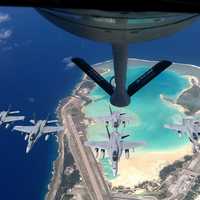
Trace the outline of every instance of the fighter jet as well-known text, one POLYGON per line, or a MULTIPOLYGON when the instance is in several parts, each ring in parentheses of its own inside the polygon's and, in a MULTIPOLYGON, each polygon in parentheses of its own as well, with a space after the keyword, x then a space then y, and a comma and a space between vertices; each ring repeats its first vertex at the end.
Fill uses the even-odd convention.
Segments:
POLYGON ((127 123, 131 122, 132 121, 134 120, 130 117, 125 115, 127 114, 125 113, 121 113, 117 111, 115 111, 113 112, 112 108, 109 106, 110 115, 108 116, 98 117, 95 119, 98 123, 98 121, 105 123, 107 125, 111 124, 112 127, 117 129, 121 124, 125 127, 127 123))
POLYGON ((129 136, 128 134, 124 135, 123 135, 117 131, 117 130, 111 133, 109 131, 108 126, 106 126, 108 138, 108 141, 89 141, 85 142, 85 145, 95 149, 96 155, 95 155, 97 159, 99 152, 100 149, 102 156, 100 157, 104 158, 105 156, 105 151, 107 151, 112 164, 113 177, 114 176, 116 176, 118 172, 118 163, 123 152, 124 151, 126 159, 129 159, 129 150, 132 149, 134 150, 137 147, 145 145, 145 143, 143 142, 132 142, 124 141, 125 138, 129 136))
POLYGON ((8 128, 10 124, 15 122, 18 121, 24 120, 26 118, 23 116, 13 116, 13 114, 17 114, 21 112, 19 111, 10 111, 10 109, 9 107, 7 111, 1 111, 0 114, 0 125, 5 124, 5 127, 8 128))
POLYGON ((30 122, 34 125, 30 126, 16 126, 12 129, 21 132, 22 134, 25 133, 25 140, 29 141, 28 142, 26 150, 26 154, 27 152, 28 154, 34 145, 38 140, 41 136, 45 135, 45 140, 47 141, 51 133, 52 134, 56 135, 54 134, 57 132, 63 131, 63 127, 59 126, 50 126, 47 124, 59 122, 56 120, 49 120, 51 121, 45 120, 40 120, 36 122, 35 120, 30 120, 30 122))
POLYGON ((200 146, 198 142, 198 140, 200 136, 200 120, 197 120, 193 118, 183 118, 182 123, 183 124, 180 124, 164 125, 165 128, 171 129, 177 131, 177 133, 180 137, 184 135, 185 134, 187 135, 189 139, 192 144, 193 148, 193 153, 196 153, 200 151, 200 146))

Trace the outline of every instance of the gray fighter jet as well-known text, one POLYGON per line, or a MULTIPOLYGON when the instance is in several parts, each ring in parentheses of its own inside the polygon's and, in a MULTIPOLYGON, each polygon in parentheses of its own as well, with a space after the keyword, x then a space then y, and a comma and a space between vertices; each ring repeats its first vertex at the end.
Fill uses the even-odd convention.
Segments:
POLYGON ((130 117, 125 115, 127 114, 125 113, 123 113, 116 111, 113 112, 112 108, 109 105, 110 114, 109 116, 97 117, 95 120, 98 122, 102 122, 106 124, 107 125, 111 124, 113 128, 118 128, 121 124, 125 127, 127 123, 129 123, 134 120, 130 117))
POLYGON ((132 142, 124 141, 124 139, 130 135, 126 134, 128 135, 123 135, 117 131, 110 133, 108 129, 108 126, 106 126, 108 137, 109 140, 107 141, 89 141, 85 142, 85 145, 95 149, 96 154, 96 158, 97 158, 99 154, 99 149, 101 152, 101 157, 104 158, 105 156, 105 151, 107 150, 109 158, 110 158, 112 165, 113 176, 116 176, 118 172, 118 163, 123 152, 124 150, 125 156, 128 160, 129 158, 129 150, 132 149, 134 150, 137 147, 145 145, 145 143, 141 141, 139 142, 132 142))
POLYGON ((6 110, 8 111, 1 111, 0 114, 0 125, 5 124, 5 127, 8 128, 10 124, 12 124, 14 122, 23 120, 26 118, 23 116, 13 116, 13 114, 17 114, 21 112, 19 111, 10 111, 10 109, 6 110))
POLYGON ((193 153, 196 153, 200 151, 200 146, 198 142, 198 140, 200 136, 200 121, 193 118, 194 117, 189 117, 187 118, 183 118, 182 123, 183 124, 178 124, 164 125, 165 128, 171 129, 177 131, 177 133, 180 137, 184 135, 185 134, 187 135, 189 139, 192 144, 193 148, 193 153))
POLYGON ((28 142, 26 150, 26 153, 30 153, 29 152, 41 136, 45 135, 45 140, 47 141, 49 137, 50 134, 54 134, 57 132, 63 131, 63 127, 59 126, 49 126, 47 125, 51 123, 55 123, 58 121, 56 120, 49 120, 51 121, 45 120, 40 120, 36 122, 34 121, 36 120, 30 120, 30 122, 34 125, 30 126, 15 126, 13 129, 13 130, 20 131, 22 134, 25 133, 25 140, 29 141, 28 142))

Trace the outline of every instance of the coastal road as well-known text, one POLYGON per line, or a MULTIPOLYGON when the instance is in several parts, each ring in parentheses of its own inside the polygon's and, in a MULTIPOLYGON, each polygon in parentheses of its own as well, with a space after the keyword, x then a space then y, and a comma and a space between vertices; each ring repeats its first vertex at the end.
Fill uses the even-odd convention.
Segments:
POLYGON ((152 196, 138 197, 134 197, 133 195, 121 194, 117 193, 113 193, 112 195, 112 199, 115 200, 157 200, 157 198, 152 196))
POLYGON ((168 198, 165 199, 168 200, 183 200, 188 193, 190 190, 191 192, 192 187, 195 183, 195 181, 199 175, 200 173, 200 154, 198 154, 191 162, 187 168, 183 169, 181 173, 179 173, 179 177, 177 177, 177 180, 173 187, 174 188, 174 192, 172 192, 173 194, 168 198), (184 180, 183 177, 185 174, 186 178, 184 180))
POLYGON ((195 173, 200 174, 200 154, 198 154, 196 158, 191 162, 188 168, 190 170, 195 173))

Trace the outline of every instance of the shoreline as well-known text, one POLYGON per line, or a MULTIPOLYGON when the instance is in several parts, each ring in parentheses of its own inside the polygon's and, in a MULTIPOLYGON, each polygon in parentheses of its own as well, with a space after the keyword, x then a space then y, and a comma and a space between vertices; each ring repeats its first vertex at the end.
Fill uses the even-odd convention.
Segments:
POLYGON ((176 160, 180 160, 186 155, 191 155, 192 153, 191 147, 188 143, 187 145, 183 145, 183 146, 172 150, 152 151, 141 152, 137 152, 137 154, 132 154, 130 155, 130 159, 126 159, 124 158, 120 160, 119 165, 119 172, 120 172, 119 176, 112 180, 111 181, 113 187, 119 187, 119 186, 135 188, 134 187, 146 181, 159 182, 160 180, 159 174, 162 169, 167 166, 174 163, 176 160), (122 169, 126 169, 127 170, 122 170, 122 169))
MULTIPOLYGON (((182 105, 179 103, 178 102, 181 97, 182 93, 183 94, 194 87, 195 85, 198 86, 199 86, 200 78, 199 80, 196 76, 190 75, 184 75, 183 77, 189 82, 189 86, 180 91, 179 93, 175 99, 173 99, 170 97, 166 96, 162 94, 160 94, 160 99, 167 104, 167 105, 176 109, 180 112, 186 114, 184 115, 192 116, 185 113, 191 112, 190 111, 190 110, 186 108, 182 105)), ((194 113, 192 114, 194 115, 198 114, 200 111, 200 109, 198 110, 194 113)))
MULTIPOLYGON (((48 184, 48 189, 45 195, 44 199, 47 200, 55 200, 56 196, 56 194, 60 186, 61 182, 61 176, 63 172, 64 168, 63 166, 64 160, 64 146, 65 148, 64 141, 64 135, 66 134, 65 131, 58 135, 56 135, 56 137, 58 144, 58 154, 57 158, 53 161, 53 166, 51 174, 53 174, 52 175, 48 184)), ((60 124, 62 124, 63 119, 62 118, 62 109, 68 104, 70 96, 75 98, 79 98, 81 97, 77 95, 82 85, 87 79, 87 75, 85 74, 83 74, 79 81, 75 86, 74 88, 68 96, 59 101, 59 103, 56 109, 56 114, 60 124)), ((93 82, 93 87, 95 87, 95 85, 93 82)))
MULTIPOLYGON (((62 166, 64 161, 64 151, 63 132, 61 134, 57 135, 56 136, 56 141, 58 144, 58 149, 57 154, 58 154, 57 158, 53 161, 53 165, 51 174, 52 174, 51 178, 48 185, 48 190, 46 194, 45 195, 44 199, 47 200, 53 200, 55 198, 56 192, 58 189, 60 182, 60 177, 61 173, 63 170, 62 166)), ((57 111, 60 107, 60 103, 56 110, 57 118, 58 118, 60 124, 60 116, 58 115, 59 113, 57 111)))
MULTIPOLYGON (((48 190, 45 196, 45 200, 53 200, 56 192, 57 192, 60 185, 61 179, 60 174, 61 176, 62 167, 61 167, 64 161, 63 153, 64 149, 64 138, 63 140, 64 132, 57 137, 58 139, 58 154, 57 158, 53 162, 52 176, 48 185, 48 190)), ((90 98, 87 96, 83 93, 80 94, 80 89, 82 85, 83 85, 85 80, 87 80, 87 75, 83 74, 83 75, 80 80, 81 81, 77 83, 69 96, 60 101, 56 111, 59 121, 62 121, 61 111, 64 106, 68 103, 68 97, 72 96, 76 98, 84 98, 84 94, 86 98, 90 98)), ((173 65, 167 70, 171 70, 176 72, 179 74, 184 75, 188 75, 186 72, 191 72, 188 68, 192 67, 192 69, 198 70, 199 73, 200 68, 194 65, 177 63, 173 63, 173 65), (183 67, 187 69, 184 74, 179 68, 180 66, 176 66, 181 64, 181 69, 183 67)), ((128 65, 132 68, 131 64, 136 65, 140 65, 149 63, 154 64, 158 62, 156 61, 152 61, 139 59, 129 58, 128 61, 128 65)), ((112 64, 112 60, 102 62, 91 65, 96 69, 100 68, 104 68, 105 70, 105 65, 108 70, 106 73, 111 71, 112 64)), ((85 105, 81 107, 81 111, 84 115, 84 109, 86 105, 85 105)), ((94 88, 97 85, 93 82, 91 82, 94 88)), ((195 72, 191 73, 188 74, 192 76, 194 76, 195 72)), ((154 154, 159 152, 149 152, 150 154, 154 154)), ((121 166, 118 166, 123 168, 123 165, 121 161, 121 166)), ((86 92, 90 93, 92 89, 91 90, 86 92)), ((200 74, 199 77, 196 77, 200 79, 200 74)), ((121 171, 123 170, 118 170, 121 171)))
POLYGON ((186 75, 182 76, 186 79, 187 79, 187 80, 189 84, 189 86, 180 91, 176 98, 177 99, 172 100, 171 98, 166 96, 162 94, 160 94, 160 99, 169 106, 174 108, 178 110, 178 111, 182 113, 186 113, 188 110, 181 105, 176 103, 178 102, 177 101, 183 93, 192 88, 195 85, 192 83, 192 79, 194 79, 197 83, 199 82, 197 77, 190 75, 186 75))
MULTIPOLYGON (((63 165, 64 161, 64 141, 63 136, 64 138, 64 132, 60 133, 62 134, 56 135, 56 141, 58 145, 58 150, 57 152, 58 154, 57 158, 53 161, 53 165, 51 173, 51 177, 47 187, 48 188, 44 198, 46 200, 54 200, 55 198, 56 192, 57 192, 60 185, 61 180, 60 179, 61 171, 63 171, 63 167, 61 170, 61 166, 63 165)), ((58 105, 55 112, 57 118, 59 122, 59 124, 62 124, 62 116, 61 111, 63 107, 67 104, 68 100, 68 96, 59 101, 58 105)), ((79 81, 71 92, 69 96, 75 95, 76 91, 80 86, 82 82, 86 79, 86 75, 84 74, 83 74, 79 81)))

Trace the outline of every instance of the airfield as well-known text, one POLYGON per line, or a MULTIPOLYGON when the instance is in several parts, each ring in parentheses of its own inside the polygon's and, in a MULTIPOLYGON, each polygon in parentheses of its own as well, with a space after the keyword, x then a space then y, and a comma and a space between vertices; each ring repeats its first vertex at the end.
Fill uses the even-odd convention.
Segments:
MULTIPOLYGON (((63 124, 65 128, 69 143, 70 149, 75 159, 77 167, 78 167, 85 184, 86 188, 87 188, 90 199, 97 199, 101 200, 114 199, 132 199, 139 200, 139 198, 128 195, 117 193, 112 193, 109 183, 105 179, 101 165, 97 162, 90 148, 85 146, 83 142, 87 140, 85 132, 84 132, 86 127, 84 126, 85 122, 83 121, 81 115, 83 114, 78 110, 81 110, 81 106, 84 106, 85 103, 89 103, 87 101, 85 102, 81 99, 82 92, 78 90, 78 94, 74 94, 70 99, 66 105, 62 108, 63 124)), ((88 90, 84 89, 84 95, 89 91, 89 87, 88 90)), ((145 199, 151 200, 151 197, 145 199)))
MULTIPOLYGON (((65 167, 63 163, 67 158, 64 152, 65 146, 67 141, 69 149, 73 156, 77 168, 81 177, 79 182, 73 188, 66 191, 59 195, 64 200, 66 195, 70 195, 74 196, 74 199, 97 199, 101 200, 108 199, 122 199, 145 200, 157 200, 161 199, 168 200, 186 200, 188 194, 193 193, 197 196, 199 192, 194 192, 194 187, 200 184, 198 181, 200 172, 200 155, 192 155, 189 160, 180 159, 182 168, 178 168, 172 173, 167 173, 165 180, 150 191, 149 195, 145 194, 136 195, 129 187, 113 188, 110 182, 106 179, 101 165, 96 160, 91 149, 84 145, 84 141, 86 141, 86 128, 91 123, 91 119, 85 117, 83 110, 84 106, 85 106, 92 102, 88 95, 95 86, 95 84, 89 80, 85 75, 81 82, 76 87, 72 95, 61 102, 58 110, 58 114, 65 130, 63 135, 58 137, 60 151, 59 149, 60 155, 56 163, 53 178, 49 188, 49 195, 46 196, 46 200, 61 199, 56 197, 60 186, 65 184, 65 180, 63 180, 62 175, 65 167)), ((184 74, 182 70, 180 71, 183 75, 196 76, 199 69, 194 66, 189 66, 185 64, 181 65, 185 69, 184 74), (190 70, 194 68, 194 71, 190 70)), ((97 70, 99 70, 104 74, 113 64, 109 61, 108 62, 95 65, 97 70), (102 70, 101 66, 106 66, 106 70, 102 70)), ((149 62, 153 65, 155 61, 147 61, 135 59, 128 59, 132 64, 145 62, 149 62)), ((179 67, 174 63, 170 70, 179 71, 179 67)), ((151 182, 146 185, 141 185, 140 189, 151 186, 151 182)), ((176 166, 177 162, 171 164, 172 166, 176 166)), ((200 77, 196 78, 200 79, 200 77)))

